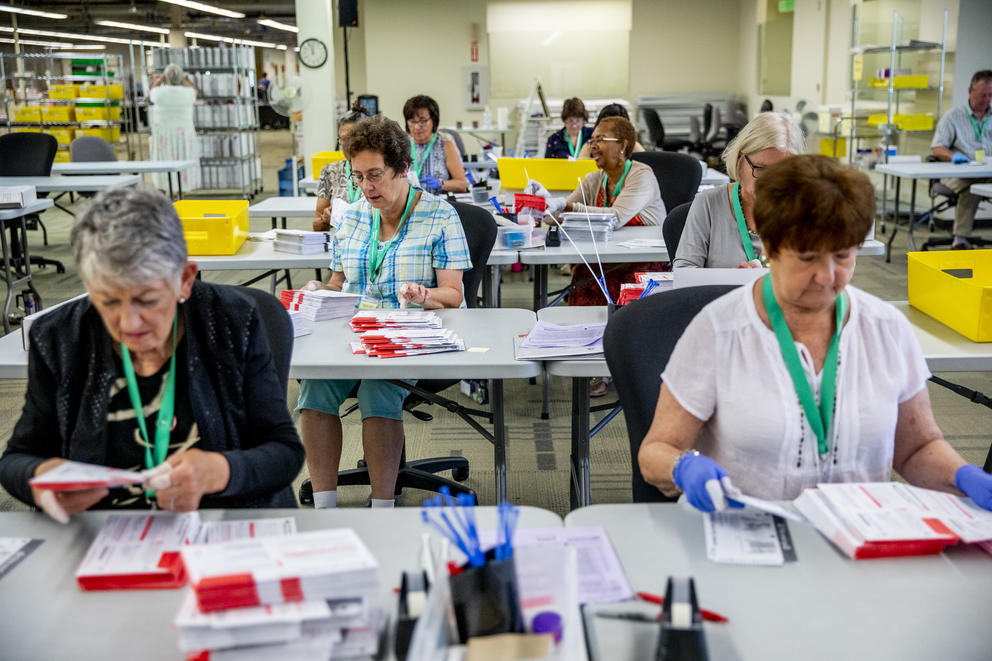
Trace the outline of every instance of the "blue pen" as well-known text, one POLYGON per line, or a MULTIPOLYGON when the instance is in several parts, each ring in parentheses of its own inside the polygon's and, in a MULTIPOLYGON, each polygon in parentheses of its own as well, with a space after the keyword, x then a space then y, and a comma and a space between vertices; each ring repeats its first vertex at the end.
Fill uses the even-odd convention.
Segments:
POLYGON ((503 210, 499 204, 497 199, 494 195, 493 197, 489 198, 489 200, 493 205, 497 211, 499 213, 503 213, 503 210))
POLYGON ((659 283, 653 279, 650 279, 648 284, 645 288, 642 293, 638 298, 639 299, 643 298, 650 294, 658 285, 659 283))
MULTIPOLYGON (((596 280, 600 283, 603 293, 604 293, 609 304, 613 304, 614 302, 610 294, 609 293, 608 288, 606 284, 605 277, 601 277, 596 280)), ((591 273, 591 267, 590 270, 591 273)))
POLYGON ((423 522, 433 527, 439 534, 448 539, 466 555, 466 557, 470 557, 471 553, 460 538, 451 536, 441 525, 432 519, 430 517, 426 510, 422 510, 422 518, 423 522))
POLYGON ((469 183, 473 185, 476 183, 470 171, 466 170, 466 177, 469 183))

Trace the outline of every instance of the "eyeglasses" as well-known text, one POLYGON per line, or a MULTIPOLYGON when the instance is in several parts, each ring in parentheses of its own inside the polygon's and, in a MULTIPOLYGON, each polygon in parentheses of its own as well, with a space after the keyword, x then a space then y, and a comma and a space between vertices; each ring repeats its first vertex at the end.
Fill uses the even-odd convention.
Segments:
POLYGON ((367 181, 374 184, 380 182, 386 175, 389 170, 388 168, 386 169, 370 171, 366 176, 358 172, 354 172, 349 176, 352 183, 359 186, 365 181, 367 181))
POLYGON ((751 169, 753 178, 757 179, 760 175, 760 171, 768 166, 762 165, 755 165, 748 155, 744 154, 744 158, 750 167, 751 169))
POLYGON ((408 125, 415 126, 425 126, 429 124, 433 121, 430 117, 425 119, 408 119, 407 121, 408 125))
POLYGON ((618 142, 621 140, 617 138, 603 137, 593 137, 588 140, 587 144, 591 147, 599 144, 603 142, 618 142))

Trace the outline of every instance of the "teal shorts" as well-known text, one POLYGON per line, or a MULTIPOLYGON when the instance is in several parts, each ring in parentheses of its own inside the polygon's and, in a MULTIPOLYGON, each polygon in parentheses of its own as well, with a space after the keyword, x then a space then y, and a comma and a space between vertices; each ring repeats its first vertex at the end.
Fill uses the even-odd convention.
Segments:
MULTIPOLYGON (((357 398, 362 419, 378 417, 396 420, 403 420, 403 402, 410 391, 383 380, 303 379, 300 383, 300 390, 297 411, 308 409, 336 416, 340 415, 340 407, 350 394, 358 384, 357 398)), ((417 380, 403 380, 412 386, 417 380)))

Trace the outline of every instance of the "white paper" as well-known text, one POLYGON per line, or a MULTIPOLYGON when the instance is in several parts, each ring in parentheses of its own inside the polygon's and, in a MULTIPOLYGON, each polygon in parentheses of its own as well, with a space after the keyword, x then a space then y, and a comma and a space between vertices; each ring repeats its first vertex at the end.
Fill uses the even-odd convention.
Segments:
MULTIPOLYGON (((544 544, 565 545, 575 548, 577 552, 579 583, 578 596, 580 604, 622 601, 633 598, 633 592, 611 542, 602 526, 559 528, 518 528, 514 535, 513 546, 531 546, 544 544)), ((485 549, 497 543, 496 532, 491 530, 480 531, 480 542, 485 549)))
POLYGON ((539 320, 521 344, 521 348, 571 348, 598 345, 601 351, 603 335, 605 331, 606 323, 578 324, 561 325, 539 320))
POLYGON ((514 337, 514 359, 519 360, 541 360, 556 359, 579 360, 602 360, 604 356, 602 344, 596 344, 584 347, 544 348, 534 348, 530 349, 522 347, 523 337, 514 337))
POLYGON ((663 239, 631 239, 616 243, 617 246, 633 249, 662 249, 666 247, 663 239))
POLYGON ((724 481, 723 486, 727 497, 742 503, 750 508, 775 515, 787 519, 799 522, 805 522, 805 518, 796 512, 782 506, 775 502, 757 498, 743 494, 737 486, 729 485, 724 481))
POLYGON ((726 511, 705 514, 703 519, 707 556, 712 562, 732 564, 774 566, 784 565, 784 558, 772 515, 762 512, 726 511))
POLYGON ((197 538, 201 524, 197 511, 185 514, 160 513, 141 515, 114 514, 109 516, 91 545, 77 572, 77 577, 169 573, 158 566, 163 553, 176 552, 197 538))
POLYGON ((37 477, 31 478, 28 482, 33 488, 55 490, 70 490, 99 487, 103 486, 110 487, 142 483, 144 479, 144 471, 137 472, 80 462, 72 461, 66 461, 37 477))
POLYGON ((241 539, 290 535, 296 534, 295 517, 279 517, 267 519, 211 521, 203 524, 197 537, 195 543, 202 544, 218 543, 241 539))

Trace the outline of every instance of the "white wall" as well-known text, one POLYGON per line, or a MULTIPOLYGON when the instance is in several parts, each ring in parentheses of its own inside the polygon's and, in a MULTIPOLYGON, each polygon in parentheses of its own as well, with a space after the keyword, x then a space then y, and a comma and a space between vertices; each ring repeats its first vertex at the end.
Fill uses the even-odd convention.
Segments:
MULTIPOLYGON (((992 3, 988 0, 959 0, 956 43, 957 47, 951 71, 955 82, 951 99, 953 105, 964 105, 967 101, 968 93, 967 89, 972 75, 979 70, 992 68, 992 31, 992 3)), ((944 99, 948 99, 946 89, 944 99)), ((945 108, 950 107, 945 100, 945 108)))

